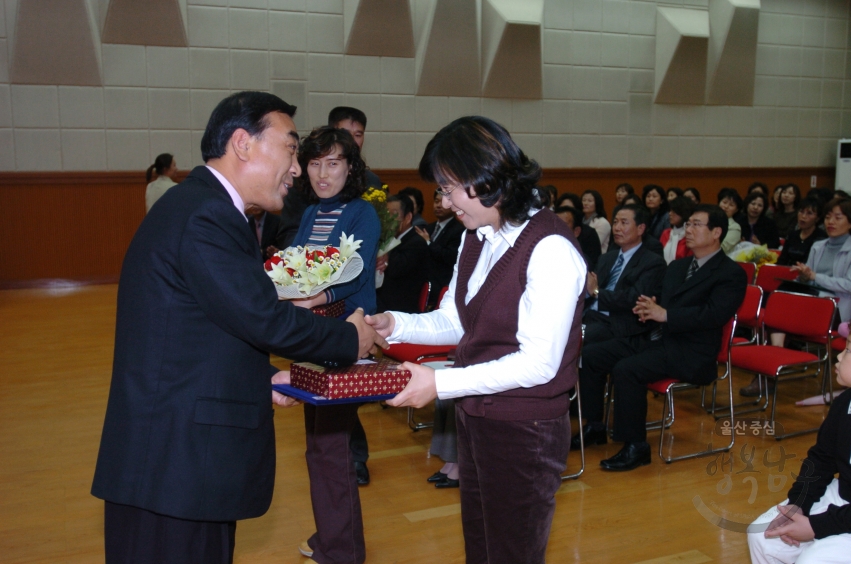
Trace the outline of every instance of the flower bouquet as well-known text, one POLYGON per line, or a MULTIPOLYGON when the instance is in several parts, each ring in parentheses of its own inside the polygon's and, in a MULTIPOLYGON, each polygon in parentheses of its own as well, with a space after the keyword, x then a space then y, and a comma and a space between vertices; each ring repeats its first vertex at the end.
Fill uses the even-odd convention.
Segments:
POLYGON ((343 233, 340 239, 339 247, 314 245, 291 247, 278 252, 265 262, 265 270, 274 283, 279 297, 283 300, 314 297, 332 285, 347 282, 357 277, 363 271, 363 261, 357 251, 362 241, 353 241, 353 235, 348 237, 343 233))
POLYGON ((776 264, 779 254, 768 249, 767 245, 758 245, 748 242, 741 242, 727 255, 733 260, 739 262, 750 262, 755 264, 757 272, 763 264, 776 264))
MULTIPOLYGON (((402 242, 395 236, 399 225, 399 221, 397 217, 388 210, 386 205, 388 186, 383 184, 381 189, 370 188, 362 195, 362 199, 372 204, 378 215, 381 226, 377 256, 381 256, 387 253, 402 242)), ((384 272, 376 272, 375 281, 376 288, 380 288, 383 284, 384 276, 384 272)))

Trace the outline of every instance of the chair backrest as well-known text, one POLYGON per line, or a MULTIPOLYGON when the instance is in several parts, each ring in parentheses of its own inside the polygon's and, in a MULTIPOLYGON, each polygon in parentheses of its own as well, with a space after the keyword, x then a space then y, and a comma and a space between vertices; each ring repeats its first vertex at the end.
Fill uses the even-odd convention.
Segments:
POLYGON ((420 312, 423 313, 427 312, 428 304, 428 299, 430 292, 431 286, 431 282, 425 282, 422 287, 421 292, 419 297, 418 306, 420 312))
POLYGON ((753 329, 757 328, 759 324, 759 318, 763 294, 763 290, 759 286, 753 285, 748 285, 746 289, 746 295, 736 314, 738 322, 741 325, 753 329))
POLYGON ((784 280, 794 280, 798 277, 798 273, 791 270, 791 267, 779 265, 767 264, 761 266, 756 276, 755 284, 763 289, 765 293, 770 293, 775 291, 784 280))
POLYGON ((754 263, 748 262, 737 262, 743 269, 746 273, 747 277, 747 284, 753 284, 756 273, 756 267, 754 263))
POLYGON ((721 347, 716 360, 720 363, 727 363, 729 359, 729 354, 737 321, 737 315, 734 315, 725 325, 722 332, 722 336, 721 347))
POLYGON ((823 340, 828 337, 831 327, 836 307, 836 303, 831 299, 775 290, 769 297, 763 317, 763 323, 768 328, 786 333, 790 333, 805 338, 810 337, 823 340))

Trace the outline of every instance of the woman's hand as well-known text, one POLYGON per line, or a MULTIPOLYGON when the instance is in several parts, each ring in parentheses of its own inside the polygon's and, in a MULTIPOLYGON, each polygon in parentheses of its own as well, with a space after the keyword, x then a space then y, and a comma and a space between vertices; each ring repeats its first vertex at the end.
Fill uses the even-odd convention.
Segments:
POLYGON ((799 262, 790 268, 794 272, 799 272, 799 279, 802 281, 815 281, 815 275, 814 271, 803 263, 799 262))
POLYGON ((394 407, 410 407, 421 408, 427 405, 437 397, 435 377, 435 373, 434 369, 424 366, 408 362, 401 364, 401 368, 411 371, 412 376, 404 390, 385 403, 394 407))
POLYGON ((304 308, 310 308, 327 303, 327 296, 325 292, 321 292, 320 294, 311 298, 298 299, 290 300, 290 301, 294 306, 304 308))
POLYGON ((391 313, 380 313, 373 315, 367 315, 365 318, 366 323, 373 327, 373 328, 378 334, 386 339, 391 335, 395 327, 395 319, 391 313))

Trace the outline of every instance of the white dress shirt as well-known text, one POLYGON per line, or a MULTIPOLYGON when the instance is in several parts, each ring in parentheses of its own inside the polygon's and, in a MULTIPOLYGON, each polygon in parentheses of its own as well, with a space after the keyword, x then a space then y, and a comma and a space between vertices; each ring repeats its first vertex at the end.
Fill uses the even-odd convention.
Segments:
MULTIPOLYGON (((517 337, 520 347, 518 351, 495 360, 462 368, 437 370, 435 374, 438 398, 447 399, 475 395, 493 394, 517 388, 527 388, 545 384, 554 378, 562 359, 569 335, 578 298, 585 288, 586 266, 583 258, 567 239, 558 235, 551 235, 542 239, 532 252, 527 269, 527 284, 518 304, 518 326, 517 337)), ((390 341, 437 345, 451 345, 459 342, 464 333, 455 302, 457 260, 453 276, 439 310, 424 314, 391 313, 395 320, 395 327, 390 341)), ((483 285, 492 267, 515 242, 529 220, 518 226, 506 225, 496 232, 489 226, 479 228, 475 235, 485 242, 477 263, 469 281, 464 303, 469 303, 483 285)), ((513 307, 509 304, 492 303, 489 307, 513 307)), ((459 247, 459 254, 464 247, 465 233, 459 247)))

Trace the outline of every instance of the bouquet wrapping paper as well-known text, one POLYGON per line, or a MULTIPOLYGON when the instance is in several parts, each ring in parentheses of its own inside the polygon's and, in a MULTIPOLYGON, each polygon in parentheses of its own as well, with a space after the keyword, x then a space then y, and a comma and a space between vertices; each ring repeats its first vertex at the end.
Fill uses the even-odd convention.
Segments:
POLYGON ((291 386, 303 390, 331 399, 372 396, 398 393, 402 391, 411 377, 410 371, 402 369, 398 363, 389 359, 381 359, 377 361, 361 361, 353 366, 338 368, 327 368, 310 363, 293 363, 291 367, 291 386))

